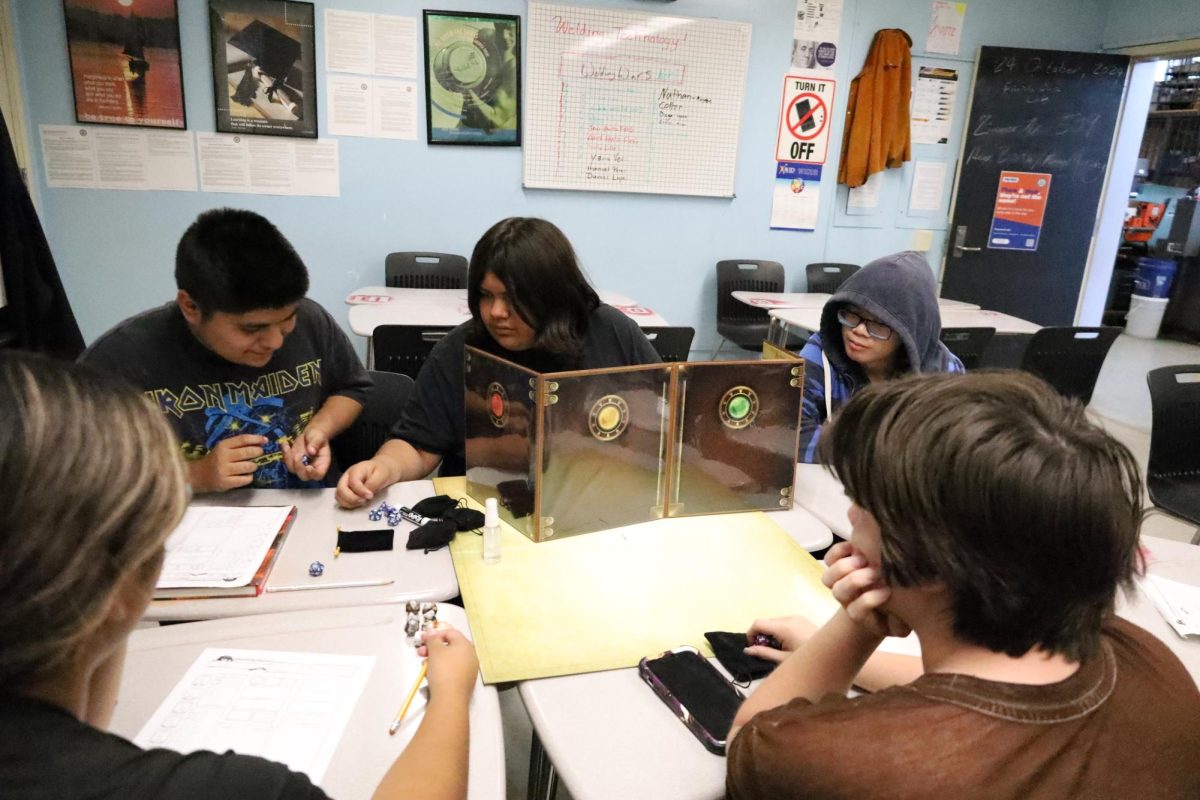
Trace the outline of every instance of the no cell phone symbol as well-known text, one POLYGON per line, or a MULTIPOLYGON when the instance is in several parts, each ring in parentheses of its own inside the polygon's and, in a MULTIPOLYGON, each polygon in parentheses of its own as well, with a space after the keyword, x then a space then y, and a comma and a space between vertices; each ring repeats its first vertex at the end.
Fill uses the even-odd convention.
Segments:
POLYGON ((787 112, 783 119, 786 133, 781 132, 781 147, 778 154, 779 160, 787 160, 805 162, 819 161, 824 159, 824 141, 827 134, 828 110, 827 101, 816 93, 806 92, 796 96, 789 102, 787 112))
POLYGON ((827 113, 825 102, 818 96, 814 94, 802 94, 795 99, 792 104, 792 111, 788 116, 788 127, 791 134, 797 138, 806 140, 815 138, 824 130, 826 121, 827 113))
POLYGON ((796 104, 795 108, 799 132, 806 133, 817 127, 817 123, 813 121, 814 111, 812 104, 806 97, 796 104))

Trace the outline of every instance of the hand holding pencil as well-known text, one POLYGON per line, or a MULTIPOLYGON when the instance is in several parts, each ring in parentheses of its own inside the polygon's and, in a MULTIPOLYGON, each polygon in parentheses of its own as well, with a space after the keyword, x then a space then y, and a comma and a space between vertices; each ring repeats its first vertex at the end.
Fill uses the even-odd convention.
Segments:
POLYGON ((422 681, 427 678, 431 698, 460 699, 465 702, 472 693, 479 667, 473 644, 459 631, 443 623, 436 629, 425 633, 425 642, 418 650, 418 654, 426 659, 417 678, 389 729, 389 733, 394 734, 399 728, 422 681))

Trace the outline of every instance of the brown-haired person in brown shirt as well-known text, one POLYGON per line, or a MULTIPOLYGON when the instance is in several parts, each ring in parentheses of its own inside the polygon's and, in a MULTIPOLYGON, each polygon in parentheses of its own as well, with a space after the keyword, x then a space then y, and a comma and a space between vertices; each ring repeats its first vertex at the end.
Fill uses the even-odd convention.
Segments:
POLYGON ((1200 798, 1200 694, 1181 662, 1148 632, 1113 616, 1117 590, 1127 589, 1140 566, 1137 548, 1141 493, 1140 471, 1129 451, 1087 420, 1081 405, 1063 399, 1034 377, 1013 373, 919 376, 871 386, 846 404, 821 443, 823 460, 844 484, 852 505, 852 539, 830 550, 824 579, 843 608, 769 676, 741 707, 730 733, 727 785, 729 797, 812 798, 1200 798), (905 635, 911 627, 920 639, 924 674, 913 682, 849 700, 844 697, 852 681, 886 635, 905 635))

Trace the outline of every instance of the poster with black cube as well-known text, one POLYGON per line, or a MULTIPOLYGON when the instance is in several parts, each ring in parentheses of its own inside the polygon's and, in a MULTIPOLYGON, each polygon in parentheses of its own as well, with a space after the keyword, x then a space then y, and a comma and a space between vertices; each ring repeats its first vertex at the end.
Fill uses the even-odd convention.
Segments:
POLYGON ((179 27, 176 0, 62 0, 70 61, 77 122, 183 129, 186 125, 180 52, 179 27))
POLYGON ((424 33, 426 66, 427 140, 430 144, 517 146, 521 145, 520 50, 520 21, 518 16, 424 10, 424 33))
POLYGON ((262 134, 317 138, 317 115, 314 8, 312 3, 289 0, 210 0, 209 6, 216 130, 220 132, 262 134))

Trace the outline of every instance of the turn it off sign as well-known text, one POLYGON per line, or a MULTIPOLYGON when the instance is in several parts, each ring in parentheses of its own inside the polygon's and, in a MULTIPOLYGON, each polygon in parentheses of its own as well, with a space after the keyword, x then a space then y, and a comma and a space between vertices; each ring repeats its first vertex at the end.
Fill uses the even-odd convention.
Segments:
POLYGON ((816 164, 825 164, 827 155, 835 86, 835 82, 824 77, 796 75, 787 75, 785 79, 780 112, 776 157, 776 161, 816 164))

